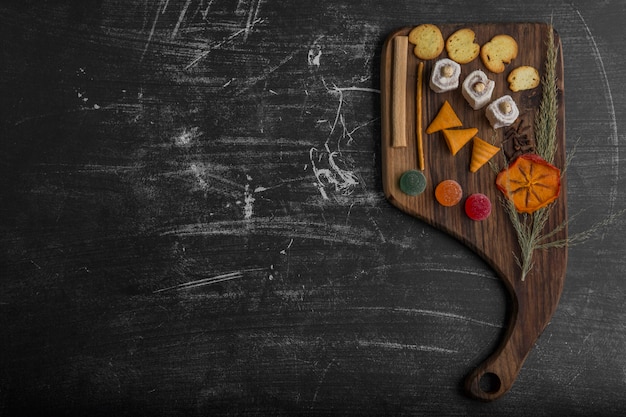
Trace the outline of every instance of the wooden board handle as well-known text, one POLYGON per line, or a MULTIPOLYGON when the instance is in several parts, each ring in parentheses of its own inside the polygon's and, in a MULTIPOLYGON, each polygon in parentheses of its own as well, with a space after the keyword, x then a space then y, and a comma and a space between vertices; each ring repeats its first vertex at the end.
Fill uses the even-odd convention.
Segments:
POLYGON ((468 375, 465 381, 465 388, 467 393, 474 398, 486 401, 492 401, 504 395, 513 385, 522 367, 524 361, 534 342, 540 334, 533 336, 522 333, 522 327, 518 326, 519 320, 519 313, 517 300, 515 300, 515 306, 511 321, 508 326, 509 330, 502 341, 500 346, 491 356, 472 372, 468 375), (530 346, 520 346, 520 342, 529 337, 534 339, 530 346))
MULTIPOLYGON (((534 259, 536 264, 525 281, 505 276, 501 276, 510 294, 511 300, 511 312, 506 334, 495 352, 466 377, 465 386, 467 393, 474 398, 486 401, 498 399, 512 387, 527 357, 532 350, 536 342, 548 324, 557 307, 564 283, 567 262, 566 249, 557 252, 541 251, 536 253, 534 259)), ((502 269, 493 264, 497 272, 502 269)))

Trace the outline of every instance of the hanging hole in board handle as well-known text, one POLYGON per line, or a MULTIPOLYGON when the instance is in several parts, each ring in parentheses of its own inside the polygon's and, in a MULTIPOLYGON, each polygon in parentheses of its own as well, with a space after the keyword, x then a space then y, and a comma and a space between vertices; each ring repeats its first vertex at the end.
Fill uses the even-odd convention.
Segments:
POLYGON ((481 391, 487 394, 494 394, 498 392, 501 388, 502 384, 500 379, 495 373, 489 372, 485 372, 480 378, 479 383, 479 387, 481 391))
POLYGON ((499 374, 489 370, 485 369, 473 372, 466 380, 466 391, 474 398, 485 401, 492 401, 502 396, 509 389, 511 384, 501 378, 499 374))

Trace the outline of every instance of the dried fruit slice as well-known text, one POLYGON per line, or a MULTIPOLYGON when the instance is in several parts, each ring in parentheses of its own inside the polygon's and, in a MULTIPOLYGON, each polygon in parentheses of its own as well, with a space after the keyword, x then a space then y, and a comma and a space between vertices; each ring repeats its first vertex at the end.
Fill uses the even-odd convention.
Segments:
POLYGON ((462 198, 463 194, 462 188, 459 183, 453 180, 448 179, 443 181, 438 184, 435 190, 435 198, 442 206, 449 207, 453 206, 460 202, 462 198))
POLYGON ((501 150, 499 147, 492 145, 478 137, 475 137, 473 143, 472 157, 470 165, 470 172, 475 172, 479 169, 501 150))
POLYGON ((447 100, 443 104, 438 113, 426 130, 426 133, 429 134, 434 133, 441 130, 456 127, 461 127, 462 123, 456 114, 447 100))
POLYGON ((560 180, 561 174, 559 169, 546 161, 536 154, 523 154, 516 159, 510 166, 499 173, 496 179, 496 185, 504 194, 508 198, 513 201, 517 211, 521 213, 531 213, 541 208, 546 206, 558 198, 560 191, 560 180))
POLYGON ((443 132, 444 137, 451 153, 454 155, 478 133, 478 128, 466 128, 464 129, 444 129, 443 132))

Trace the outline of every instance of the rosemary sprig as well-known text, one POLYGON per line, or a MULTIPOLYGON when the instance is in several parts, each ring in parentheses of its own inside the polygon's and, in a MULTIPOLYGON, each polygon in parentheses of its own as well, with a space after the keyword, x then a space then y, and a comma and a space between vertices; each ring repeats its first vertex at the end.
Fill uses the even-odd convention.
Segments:
POLYGON ((554 42, 554 34, 552 25, 548 27, 547 48, 547 54, 545 64, 545 71, 541 81, 542 89, 542 97, 539 110, 535 117, 535 135, 537 147, 537 153, 548 162, 553 163, 557 146, 557 137, 556 133, 557 129, 558 103, 557 95, 558 93, 556 72, 557 52, 558 52, 554 42))
POLYGON ((564 222, 551 232, 543 236, 537 246, 538 249, 561 248, 567 246, 571 246, 584 243, 595 235, 601 229, 611 225, 620 217, 626 213, 626 208, 617 212, 611 214, 605 218, 594 224, 588 229, 568 237, 569 238, 546 242, 544 241, 546 240, 564 228, 573 218, 573 217, 569 220, 564 222))
MULTIPOLYGON (((537 153, 548 162, 553 163, 557 148, 557 135, 558 97, 556 69, 557 51, 554 41, 553 28, 551 24, 548 29, 546 62, 545 63, 545 72, 542 78, 542 96, 540 106, 535 118, 535 138, 537 153)), ((503 203, 517 236, 517 240, 520 248, 520 256, 514 255, 517 263, 521 270, 521 278, 523 282, 533 267, 533 254, 536 249, 548 247, 543 234, 543 230, 548 220, 551 206, 547 206, 529 214, 522 214, 518 213, 512 200, 504 199, 503 203)), ((565 223, 556 228, 561 231, 566 225, 565 223)), ((549 235, 553 235, 557 233, 554 229, 549 235)))
MULTIPOLYGON (((553 240, 559 232, 563 231, 576 216, 572 216, 569 220, 565 220, 551 230, 544 233, 543 229, 547 223, 552 205, 540 209, 530 214, 522 214, 518 213, 512 200, 503 198, 502 202, 509 217, 515 231, 520 249, 520 256, 514 255, 516 262, 521 270, 521 278, 523 282, 533 267, 533 254, 535 250, 543 250, 553 248, 561 248, 585 242, 601 229, 613 223, 620 217, 626 213, 626 209, 619 211, 596 223, 589 229, 562 239, 553 240)), ((554 42, 554 34, 552 24, 548 28, 547 51, 544 74, 541 81, 542 89, 542 96, 540 106, 535 118, 535 138, 537 154, 549 162, 553 164, 557 148, 558 91, 556 74, 557 48, 554 42)), ((562 176, 572 161, 579 141, 577 141, 572 151, 566 156, 565 165, 562 171, 562 176)))
POLYGON ((548 219, 549 215, 550 206, 542 208, 531 214, 519 214, 516 209, 512 200, 504 199, 503 203, 506 211, 516 232, 518 243, 520 247, 520 257, 515 256, 517 265, 521 268, 521 280, 524 281, 526 277, 533 267, 533 262, 532 260, 534 251, 539 247, 541 241, 543 240, 542 231, 548 219))

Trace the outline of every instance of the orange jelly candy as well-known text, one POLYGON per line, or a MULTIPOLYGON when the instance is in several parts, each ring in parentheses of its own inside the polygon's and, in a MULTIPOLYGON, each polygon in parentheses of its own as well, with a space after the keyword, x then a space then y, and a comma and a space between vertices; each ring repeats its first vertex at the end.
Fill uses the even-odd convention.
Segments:
POLYGON ((438 202, 443 206, 450 207, 455 205, 459 203, 462 198, 463 194, 462 188, 459 183, 453 180, 444 180, 438 184, 435 190, 435 197, 438 202))

